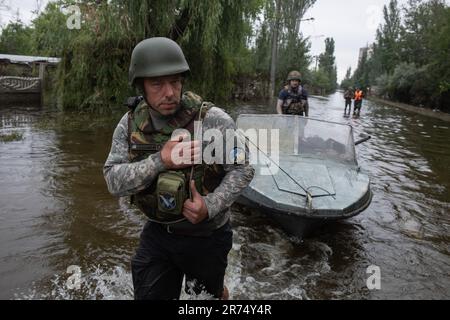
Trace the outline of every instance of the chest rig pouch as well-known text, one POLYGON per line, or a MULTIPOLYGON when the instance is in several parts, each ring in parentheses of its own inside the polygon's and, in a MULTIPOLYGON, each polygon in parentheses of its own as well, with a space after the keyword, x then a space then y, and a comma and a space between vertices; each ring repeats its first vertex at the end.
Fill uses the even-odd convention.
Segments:
MULTIPOLYGON (((186 220, 182 213, 184 203, 190 196, 190 179, 194 180, 197 190, 203 195, 213 191, 220 183, 225 174, 222 168, 216 165, 208 166, 203 164, 181 170, 162 172, 148 188, 132 196, 131 202, 137 206, 151 221, 163 224, 172 224, 186 220)), ((184 92, 180 109, 164 128, 158 131, 153 128, 147 104, 142 100, 134 110, 130 110, 128 120, 129 134, 129 158, 130 162, 140 161, 161 150, 163 146, 171 137, 172 132, 176 129, 181 128, 187 129, 193 136, 194 132, 194 121, 203 119, 212 104, 202 102, 200 97, 190 92, 184 92)))
POLYGON ((290 87, 286 88, 288 91, 288 96, 284 103, 282 108, 284 114, 297 115, 304 115, 302 114, 306 112, 306 101, 303 95, 303 88, 301 85, 295 93, 290 87))
POLYGON ((176 171, 170 171, 168 172, 162 173, 158 176, 156 192, 156 196, 158 200, 158 210, 161 214, 168 215, 173 215, 179 217, 182 215, 183 204, 186 198, 186 179, 184 174, 176 171))

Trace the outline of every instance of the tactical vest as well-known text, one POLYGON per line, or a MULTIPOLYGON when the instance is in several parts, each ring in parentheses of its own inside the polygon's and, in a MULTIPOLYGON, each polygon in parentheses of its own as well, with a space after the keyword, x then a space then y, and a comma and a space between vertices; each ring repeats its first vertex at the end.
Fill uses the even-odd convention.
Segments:
MULTIPOLYGON (((214 104, 205 102, 198 96, 191 92, 184 92, 179 111, 168 121, 167 125, 160 130, 156 130, 153 126, 148 105, 145 101, 141 101, 134 111, 130 110, 128 114, 129 160, 133 162, 141 161, 151 155, 160 151, 166 142, 170 140, 174 130, 183 128, 189 131, 193 141, 194 133, 194 121, 203 120, 207 112, 214 104)), ((191 167, 182 170, 162 172, 149 187, 133 196, 132 201, 152 221, 164 224, 173 224, 185 220, 181 212, 185 201, 188 197, 191 171, 191 167), (173 189, 179 192, 169 192, 173 189)), ((197 190, 203 195, 213 192, 220 184, 225 174, 222 166, 201 164, 194 166, 193 180, 195 180, 197 190)))
POLYGON ((287 98, 284 102, 282 108, 283 114, 298 115, 303 115, 303 114, 306 110, 306 100, 303 94, 303 87, 299 85, 297 92, 294 92, 290 86, 287 89, 288 93, 288 97, 287 98))
POLYGON ((347 90, 344 94, 344 98, 347 100, 351 100, 353 97, 353 95, 351 91, 347 90))

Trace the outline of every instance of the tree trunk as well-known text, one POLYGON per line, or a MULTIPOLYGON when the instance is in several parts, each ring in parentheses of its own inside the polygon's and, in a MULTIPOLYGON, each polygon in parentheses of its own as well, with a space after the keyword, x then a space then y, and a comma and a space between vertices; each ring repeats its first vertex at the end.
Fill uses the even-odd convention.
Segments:
POLYGON ((273 25, 272 45, 271 56, 270 80, 269 91, 269 98, 272 100, 275 94, 275 87, 276 71, 278 48, 278 40, 279 28, 280 24, 281 0, 276 1, 275 19, 273 25))

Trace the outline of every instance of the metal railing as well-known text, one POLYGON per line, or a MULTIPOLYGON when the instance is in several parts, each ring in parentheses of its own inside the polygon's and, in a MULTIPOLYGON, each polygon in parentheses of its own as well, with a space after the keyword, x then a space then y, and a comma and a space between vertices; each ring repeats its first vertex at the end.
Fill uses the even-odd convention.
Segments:
POLYGON ((27 77, 4 76, 0 76, 0 93, 41 93, 41 78, 27 77))

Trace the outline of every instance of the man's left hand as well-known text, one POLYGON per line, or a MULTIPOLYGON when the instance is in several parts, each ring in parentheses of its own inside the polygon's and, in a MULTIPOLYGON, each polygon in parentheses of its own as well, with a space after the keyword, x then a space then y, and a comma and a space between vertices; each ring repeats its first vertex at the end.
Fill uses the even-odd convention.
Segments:
POLYGON ((201 194, 197 191, 194 180, 190 181, 190 186, 192 195, 192 199, 187 199, 184 203, 183 211, 183 215, 193 224, 197 224, 205 220, 208 216, 208 211, 204 200, 201 194))

